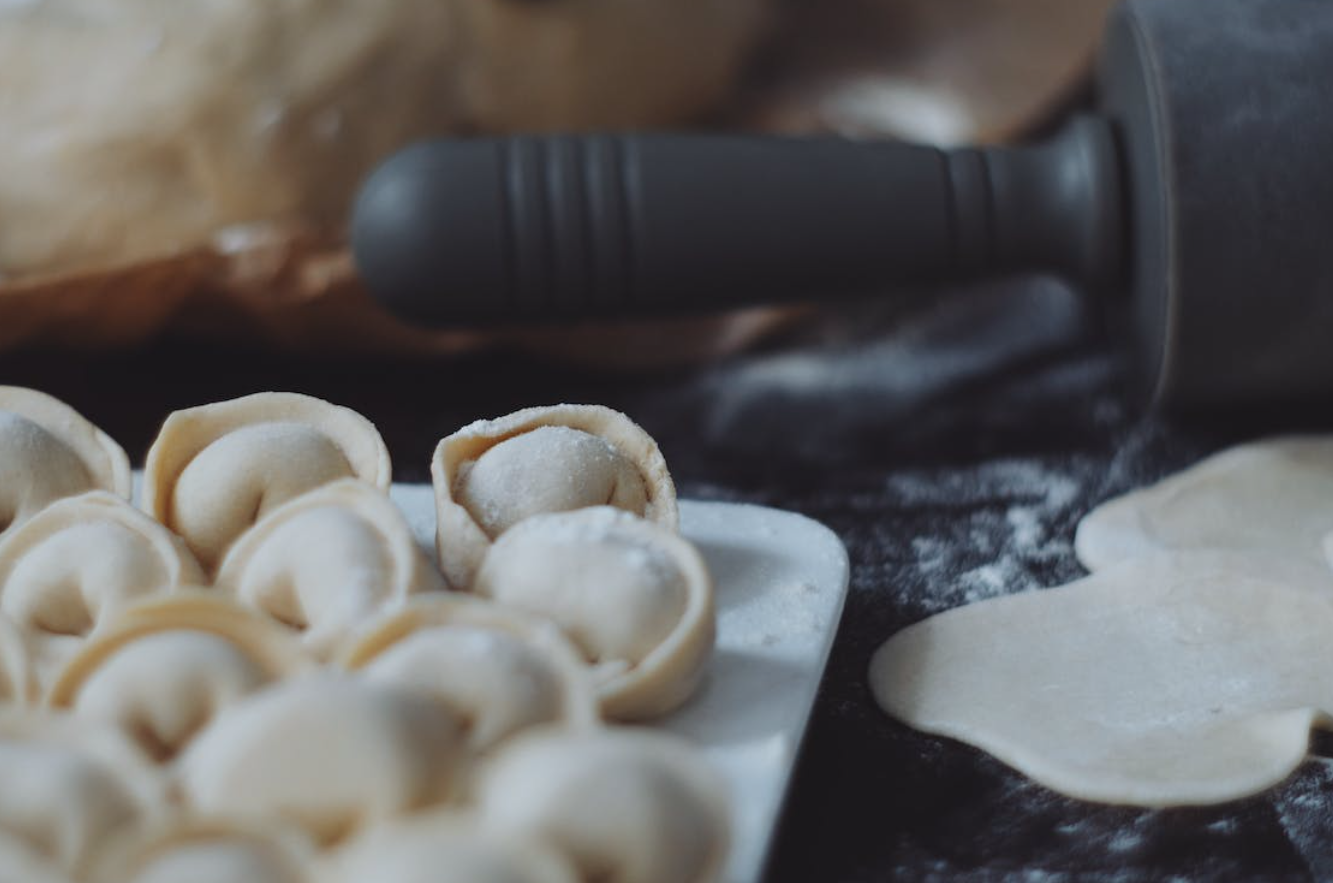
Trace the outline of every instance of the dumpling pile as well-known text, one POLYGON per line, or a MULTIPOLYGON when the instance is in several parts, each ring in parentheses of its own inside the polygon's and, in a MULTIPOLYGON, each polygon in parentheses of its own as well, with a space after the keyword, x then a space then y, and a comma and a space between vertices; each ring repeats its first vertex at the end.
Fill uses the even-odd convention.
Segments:
POLYGON ((654 718, 685 703, 700 681, 715 638, 713 586, 700 554, 678 534, 674 485, 655 442, 622 414, 591 405, 534 409, 467 427, 441 441, 434 463, 438 562, 420 545, 388 493, 392 478, 388 452, 373 425, 357 413, 301 394, 263 393, 170 414, 146 459, 142 511, 131 506, 129 460, 116 443, 62 403, 29 390, 0 387, 0 472, 6 476, 0 536, 0 879, 152 883, 310 883, 347 881, 509 883, 707 883, 718 878, 728 850, 727 802, 712 770, 692 746, 653 730, 606 723, 654 718))

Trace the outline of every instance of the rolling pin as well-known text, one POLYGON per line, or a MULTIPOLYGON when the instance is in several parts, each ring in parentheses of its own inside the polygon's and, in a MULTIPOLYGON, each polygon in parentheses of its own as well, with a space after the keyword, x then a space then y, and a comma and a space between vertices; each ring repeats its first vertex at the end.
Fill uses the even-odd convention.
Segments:
POLYGON ((1333 396, 1333 5, 1321 0, 1127 0, 1110 15, 1100 55, 1097 111, 1074 119, 1050 140, 1030 145, 946 150, 897 142, 695 134, 618 134, 450 140, 418 144, 392 158, 368 179, 355 206, 352 229, 354 258, 369 289, 391 312, 422 326, 548 322, 728 309, 753 303, 820 302, 1013 274, 1059 274, 1105 307, 1109 328, 1131 349, 1144 395, 1159 405, 1180 410, 1333 396))

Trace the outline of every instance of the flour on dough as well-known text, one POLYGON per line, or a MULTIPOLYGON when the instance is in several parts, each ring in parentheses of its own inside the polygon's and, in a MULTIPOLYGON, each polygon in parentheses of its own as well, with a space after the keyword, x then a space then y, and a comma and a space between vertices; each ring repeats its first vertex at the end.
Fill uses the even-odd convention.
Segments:
POLYGON ((1285 437, 1238 446, 1215 455, 1156 484, 1109 501, 1083 518, 1076 533, 1075 550, 1080 562, 1093 571, 1154 551, 1201 549, 1266 552, 1285 561, 1284 566, 1311 568, 1333 580, 1333 572, 1326 568, 1320 542, 1333 528, 1333 437, 1285 437))
POLYGON ((899 632, 878 651, 871 664, 871 686, 880 705, 891 715, 920 730, 959 739, 984 750, 1050 788, 1078 798, 1111 803, 1150 806, 1217 803, 1250 795, 1282 781, 1306 756, 1310 728, 1333 710, 1333 682, 1326 676, 1333 662, 1333 602, 1324 593, 1255 578, 1255 557, 1205 552, 1179 552, 1135 559, 1062 587, 999 598, 948 611, 899 632))

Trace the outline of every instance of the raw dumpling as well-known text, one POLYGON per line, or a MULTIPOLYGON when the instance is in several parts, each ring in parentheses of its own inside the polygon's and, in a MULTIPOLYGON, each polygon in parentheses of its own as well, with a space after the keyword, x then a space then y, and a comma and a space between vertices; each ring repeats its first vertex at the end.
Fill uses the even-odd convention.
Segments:
POLYGON ((1228 449, 1162 481, 1102 504, 1081 520, 1075 537, 1075 550, 1081 563, 1095 571, 1138 556, 1169 550, 1195 550, 1252 551, 1283 560, 1290 566, 1312 569, 1332 581, 1321 551, 1321 539, 1333 529, 1333 439, 1317 437, 1285 437, 1247 444, 1228 449))
POLYGON ((469 589, 489 546, 502 533, 529 515, 603 505, 624 509, 675 531, 679 524, 674 486, 665 461, 652 438, 622 413, 601 406, 560 405, 523 410, 498 419, 474 422, 442 440, 434 453, 432 472, 437 508, 437 552, 446 578, 455 589, 469 589))
POLYGON ((206 571, 213 572, 234 540, 268 512, 294 497, 341 478, 357 478, 387 492, 391 479, 390 456, 373 424, 355 412, 305 395, 267 392, 175 412, 168 417, 147 456, 144 481, 144 505, 150 514, 183 537, 206 571))
POLYGON ((718 879, 728 848, 727 804, 721 785, 703 760, 688 744, 656 732, 633 729, 608 729, 590 734, 548 733, 525 735, 509 744, 482 774, 478 810, 485 824, 499 833, 544 839, 570 859, 584 880, 603 880, 612 883, 704 883, 718 879))
POLYGON ((325 656, 354 627, 376 612, 418 593, 444 590, 443 580, 416 541, 404 517, 386 495, 357 480, 340 480, 289 502, 270 512, 236 542, 218 570, 216 588, 234 595, 241 603, 259 610, 290 627, 302 631, 305 644, 315 652, 325 656))
POLYGON ((679 705, 696 689, 716 637, 712 581, 698 551, 679 535, 629 513, 609 507, 594 508, 530 517, 503 535, 492 547, 476 579, 475 591, 502 604, 548 616, 561 626, 593 664, 604 714, 615 719, 639 719, 663 714, 679 705))
POLYGON ((342 663, 349 669, 361 671, 367 680, 422 691, 438 699, 462 716, 467 726, 469 747, 480 752, 530 726, 558 722, 584 727, 598 720, 597 703, 588 673, 577 652, 555 624, 467 596, 443 595, 419 597, 374 624, 349 647, 342 663))
POLYGON ((0 539, 0 609, 30 634, 37 679, 45 687, 82 638, 109 621, 135 599, 204 582, 204 575, 182 540, 114 494, 99 491, 59 500, 0 539))
POLYGON ((1217 803, 1244 797, 1281 782, 1306 756, 1311 726, 1333 714, 1333 684, 1326 675, 1333 666, 1333 602, 1326 593, 1255 577, 1243 562, 1249 556, 1175 551, 1134 559, 1065 586, 983 601, 934 616, 896 633, 873 657, 869 677, 877 701, 889 714, 920 730, 959 739, 987 751, 1046 786, 1080 799, 1147 806, 1217 803))
POLYGON ((48 704, 72 709, 80 718, 118 726, 159 762, 171 759, 223 709, 276 680, 303 670, 309 663, 291 636, 268 620, 215 595, 184 593, 150 600, 130 608, 105 631, 93 637, 69 662, 50 691, 48 704))
POLYGON ((298 831, 277 829, 270 821, 262 825, 207 818, 186 818, 115 844, 100 857, 94 879, 118 883, 313 883, 310 869, 314 861, 314 846, 298 831))
POLYGON ((36 693, 35 677, 28 660, 28 641, 23 631, 9 618, 0 613, 0 713, 8 706, 23 706, 32 701, 36 693))
POLYGON ((187 802, 199 812, 227 817, 277 818, 300 826, 321 844, 333 843, 365 826, 445 800, 453 793, 460 764, 465 760, 465 736, 461 720, 441 704, 418 693, 370 684, 347 676, 320 674, 283 682, 228 708, 187 748, 180 761, 180 779, 187 802))
POLYGON ((125 835, 154 822, 165 812, 165 784, 150 763, 120 732, 61 715, 28 711, 0 716, 0 833, 22 841, 26 846, 67 873, 79 876, 102 843, 111 835, 125 835))
POLYGON ((566 860, 537 841, 516 837, 501 837, 478 825, 474 820, 450 811, 436 811, 400 819, 369 831, 332 855, 321 878, 329 883, 519 883, 581 883, 566 860))
POLYGON ((128 459, 123 449, 112 439, 63 402, 39 391, 13 386, 0 386, 0 533, 24 521, 57 499, 94 490, 107 490, 128 500, 131 490, 131 473, 128 459))

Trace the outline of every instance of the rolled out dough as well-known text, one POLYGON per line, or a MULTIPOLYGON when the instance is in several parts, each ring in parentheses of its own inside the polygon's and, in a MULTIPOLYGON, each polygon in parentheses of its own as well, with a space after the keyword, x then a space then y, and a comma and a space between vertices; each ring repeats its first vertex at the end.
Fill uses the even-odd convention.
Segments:
MULTIPOLYGON (((1280 782, 1304 759, 1311 727, 1333 710, 1333 597, 1322 591, 1260 578, 1266 560, 1258 554, 1175 552, 1131 560, 1062 587, 989 600, 943 613, 899 632, 878 651, 871 664, 871 688, 887 712, 919 730, 956 738, 983 749, 1050 788, 1086 800, 1148 806, 1215 803, 1246 796, 1280 782)), ((1318 451, 1301 442, 1275 448, 1285 456, 1243 451, 1231 458, 1270 463, 1273 480, 1287 480, 1282 464, 1294 469, 1318 451)), ((1228 503, 1229 486, 1209 484, 1229 472, 1212 465, 1174 487, 1200 482, 1215 502, 1228 503)), ((1193 537, 1189 523, 1161 522, 1179 528, 1167 536, 1193 537)), ((1257 504, 1267 516, 1280 511, 1274 496, 1257 504)), ((1250 475, 1242 486, 1255 489, 1264 483, 1250 475)), ((1314 482, 1297 487, 1304 502, 1314 482)), ((1169 486, 1160 499, 1176 500, 1169 486)))
POLYGON ((1320 543, 1333 528, 1333 437, 1284 437, 1238 446, 1213 456, 1158 483, 1104 503, 1082 519, 1076 532, 1075 551, 1081 563, 1093 572, 1134 557, 1158 551, 1202 549, 1263 552, 1281 561, 1284 570, 1301 569, 1316 573, 1333 587, 1333 571, 1326 566, 1320 543))

